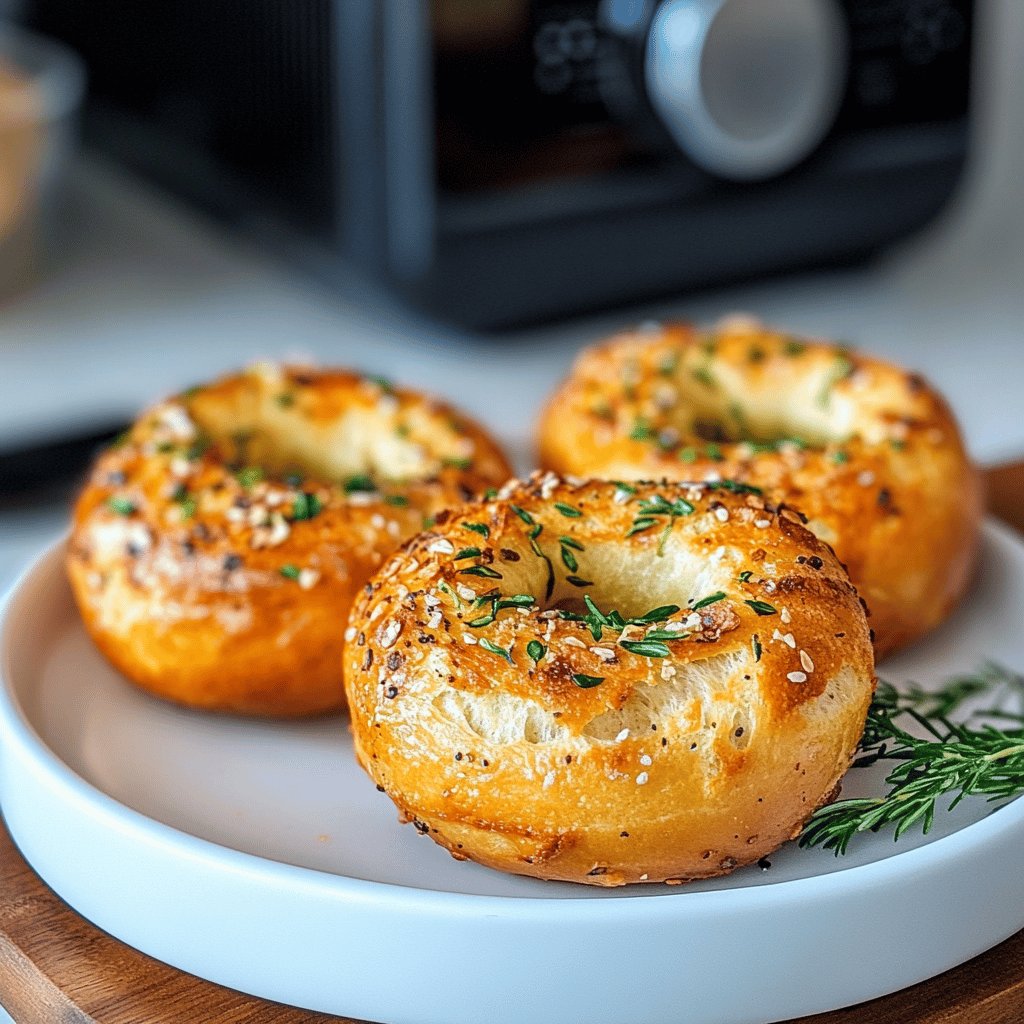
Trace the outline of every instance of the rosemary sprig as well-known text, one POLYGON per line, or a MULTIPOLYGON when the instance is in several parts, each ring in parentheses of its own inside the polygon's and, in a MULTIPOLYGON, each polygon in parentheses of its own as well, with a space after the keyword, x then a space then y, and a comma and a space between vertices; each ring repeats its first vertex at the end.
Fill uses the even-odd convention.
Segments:
POLYGON ((1005 800, 1024 793, 1024 716, 1005 707, 1006 700, 1024 695, 1024 677, 990 663, 976 673, 954 677, 941 690, 932 692, 913 685, 901 693, 888 683, 880 683, 870 708, 855 767, 864 767, 884 760, 897 762, 885 779, 886 791, 881 797, 840 800, 822 807, 811 816, 800 837, 801 847, 821 846, 843 855, 857 834, 893 826, 895 840, 919 823, 925 835, 933 825, 939 800, 951 796, 950 810, 968 796, 986 796, 990 801, 1005 800), (960 723, 953 723, 948 716, 961 709, 967 701, 986 696, 995 700, 994 706, 974 710, 960 723), (1002 718, 1017 724, 1015 728, 998 728, 990 723, 974 724, 980 716, 1002 718), (913 735, 900 722, 914 722, 926 736, 913 735))
POLYGON ((661 524, 663 517, 668 516, 658 541, 657 554, 662 557, 667 538, 673 527, 677 518, 692 514, 696 508, 683 497, 670 501, 660 494, 655 494, 652 499, 640 500, 640 511, 626 535, 627 538, 661 524))

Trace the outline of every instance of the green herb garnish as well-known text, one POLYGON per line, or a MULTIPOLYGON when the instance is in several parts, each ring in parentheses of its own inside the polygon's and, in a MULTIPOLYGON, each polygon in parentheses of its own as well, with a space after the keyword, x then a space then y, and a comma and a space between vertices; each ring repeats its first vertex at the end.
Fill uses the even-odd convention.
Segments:
POLYGON ((592 688, 600 684, 604 681, 605 677, 599 677, 580 673, 576 673, 572 675, 573 682, 580 688, 592 688))
POLYGON ((1024 694, 1024 678, 991 663, 974 675, 956 677, 936 694, 915 688, 903 694, 886 682, 880 682, 869 710, 856 766, 866 766, 885 760, 897 762, 885 779, 886 793, 879 797, 840 800, 820 808, 811 817, 800 836, 800 846, 821 846, 843 855, 856 835, 892 826, 896 841, 917 823, 926 834, 933 824, 939 801, 950 796, 949 811, 968 796, 985 795, 990 801, 1010 799, 1024 792, 1024 716, 998 706, 980 710, 961 723, 952 723, 947 716, 968 698, 987 693, 1003 699, 1024 694), (979 714, 1014 722, 1015 728, 1003 729, 987 723, 976 728, 970 723, 979 714), (910 720, 927 734, 922 738, 905 730, 900 722, 910 720))
POLYGON ((458 570, 459 574, 498 579, 503 578, 501 573, 486 565, 475 565, 458 570))
POLYGON ((322 502, 316 494, 309 492, 301 492, 294 498, 292 509, 292 520, 297 521, 309 520, 316 517, 323 509, 322 502))
POLYGON ((767 616, 776 614, 777 610, 774 606, 766 602, 758 600, 745 600, 744 603, 754 610, 758 616, 767 616))
POLYGON ((133 501, 127 497, 119 496, 112 496, 107 501, 107 505, 110 510, 121 516, 130 516, 136 511, 136 507, 133 501))
POLYGON ((300 573, 300 569, 295 565, 291 563, 286 564, 281 566, 279 570, 281 576, 293 581, 298 580, 300 573))
POLYGON ((479 645, 485 650, 504 659, 510 664, 515 665, 510 651, 495 644, 485 638, 479 640, 479 645))
POLYGON ((718 591, 698 601, 692 605, 692 610, 696 611, 702 608, 709 606, 722 600, 727 596, 725 592, 718 591))
POLYGON ((559 502, 555 502, 553 507, 563 516, 569 518, 578 518, 582 516, 582 511, 573 506, 559 502))
POLYGON ((545 655, 547 650, 544 644, 536 640, 531 640, 527 645, 527 653, 536 665, 545 655))
POLYGON ((620 641, 620 646, 634 654, 654 658, 663 658, 669 656, 670 652, 669 648, 662 642, 648 639, 638 641, 620 641))

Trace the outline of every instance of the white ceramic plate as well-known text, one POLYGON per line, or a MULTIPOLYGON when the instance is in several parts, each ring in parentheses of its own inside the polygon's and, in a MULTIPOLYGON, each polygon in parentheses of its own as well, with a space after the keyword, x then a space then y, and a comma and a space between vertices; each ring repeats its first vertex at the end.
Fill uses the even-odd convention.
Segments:
MULTIPOLYGON (((999 808, 973 800, 940 819, 928 838, 868 835, 844 858, 791 845, 771 857, 770 869, 747 868, 722 879, 675 888, 656 886, 605 890, 511 877, 453 859, 410 827, 399 827, 393 807, 355 766, 343 719, 277 724, 198 714, 164 704, 127 685, 102 659, 83 632, 62 572, 63 545, 57 545, 28 571, 9 599, 2 636, 0 799, 10 830, 27 859, 55 890, 86 917, 131 945, 193 974, 260 996, 313 1009, 395 1024, 589 1021, 593 1024, 760 1024, 844 1006, 888 993, 944 971, 992 946, 1024 926, 1024 799, 999 808)), ((935 682, 990 658, 1024 668, 1024 543, 1007 529, 989 523, 978 582, 965 606, 926 643, 883 666, 886 679, 935 682)), ((877 790, 880 776, 864 769, 851 773, 846 794, 877 790)))

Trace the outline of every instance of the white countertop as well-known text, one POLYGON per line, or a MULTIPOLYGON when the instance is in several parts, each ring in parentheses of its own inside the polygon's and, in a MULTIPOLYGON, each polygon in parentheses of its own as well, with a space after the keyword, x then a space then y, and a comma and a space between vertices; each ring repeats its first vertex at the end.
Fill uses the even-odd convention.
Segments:
MULTIPOLYGON (((976 141, 970 170, 955 201, 926 233, 864 268, 790 277, 586 317, 548 327, 484 338, 427 321, 386 302, 369 301, 350 285, 335 295, 237 241, 217 225, 113 168, 86 160, 75 170, 67 245, 58 265, 38 289, 0 310, 0 449, 124 417, 155 397, 257 358, 298 356, 351 365, 442 393, 505 436, 525 446, 538 408, 580 346, 635 320, 679 316, 708 321, 732 310, 745 310, 793 331, 834 337, 924 371, 950 398, 977 459, 995 461, 1024 454, 1024 416, 1017 410, 1024 373, 1024 66, 1024 4, 1017 0, 980 0, 976 141)), ((0 580, 55 523, 38 511, 0 516, 0 580)))

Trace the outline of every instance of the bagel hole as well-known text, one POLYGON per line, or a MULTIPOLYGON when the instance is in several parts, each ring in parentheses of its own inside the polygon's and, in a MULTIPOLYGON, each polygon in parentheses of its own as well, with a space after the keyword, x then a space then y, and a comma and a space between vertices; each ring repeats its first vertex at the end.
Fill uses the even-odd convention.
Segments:
POLYGON ((231 469, 258 468, 267 477, 280 480, 296 477, 326 482, 367 483, 354 488, 370 490, 374 482, 404 482, 435 478, 446 459, 459 462, 467 453, 454 450, 463 440, 432 423, 427 411, 416 406, 402 412, 403 433, 396 432, 396 414, 393 408, 357 401, 332 409, 329 416, 320 410, 308 411, 295 404, 282 404, 275 400, 282 387, 255 373, 242 378, 249 385, 225 390, 214 387, 203 390, 191 398, 187 409, 201 436, 216 446, 231 469), (431 450, 417 439, 440 436, 453 450, 440 452, 431 450))
POLYGON ((829 400, 830 383, 834 382, 835 368, 826 365, 808 373, 783 380, 769 375, 756 384, 741 369, 715 363, 692 368, 678 379, 679 398, 674 407, 672 430, 678 437, 678 446, 747 443, 762 446, 777 446, 786 442, 795 442, 806 449, 821 450, 830 445, 848 441, 854 432, 852 403, 829 400))

